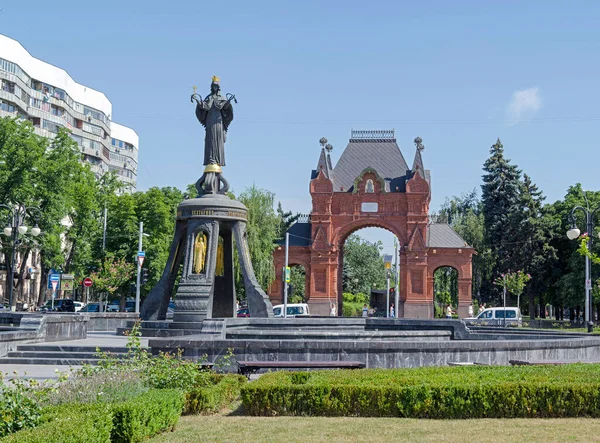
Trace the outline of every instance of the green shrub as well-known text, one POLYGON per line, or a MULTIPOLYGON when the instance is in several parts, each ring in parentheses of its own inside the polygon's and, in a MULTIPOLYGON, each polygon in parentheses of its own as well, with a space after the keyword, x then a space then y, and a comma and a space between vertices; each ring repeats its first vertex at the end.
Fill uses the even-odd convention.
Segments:
POLYGON ((4 378, 5 374, 0 373, 0 437, 28 428, 37 426, 41 420, 41 408, 38 402, 52 391, 52 386, 47 387, 34 380, 27 380, 16 377, 5 383, 4 378))
POLYGON ((104 404, 84 405, 69 404, 58 407, 51 407, 44 409, 43 416, 44 423, 33 429, 24 430, 1 439, 1 443, 45 443, 49 442, 58 443, 107 443, 111 441, 111 433, 113 425, 113 417, 109 405, 104 404))
POLYGON ((344 317, 349 317, 356 316, 356 308, 355 308, 353 303, 348 302, 343 304, 342 311, 344 317))
POLYGON ((186 400, 184 410, 184 414, 197 414, 217 411, 232 403, 235 399, 239 398, 241 388, 246 382, 246 377, 232 374, 221 376, 215 375, 215 384, 211 386, 201 387, 194 388, 186 393, 186 400))
POLYGON ((181 390, 162 389, 164 390, 151 390, 129 401, 112 405, 113 419, 113 429, 111 437, 111 442, 139 442, 160 432, 174 429, 182 412, 184 404, 184 396, 181 390))
POLYGON ((354 296, 355 298, 355 302, 360 304, 363 305, 366 303, 368 306, 370 303, 370 296, 366 294, 362 293, 358 293, 354 296))
POLYGON ((258 380, 242 387, 241 397, 246 411, 253 415, 371 416, 387 416, 447 419, 470 418, 555 417, 600 417, 600 365, 582 365, 515 367, 454 367, 382 370, 322 371, 306 373, 281 372, 265 374, 258 380))
POLYGON ((354 294, 348 292, 344 292, 343 295, 343 302, 346 303, 351 303, 355 302, 355 298, 354 294))

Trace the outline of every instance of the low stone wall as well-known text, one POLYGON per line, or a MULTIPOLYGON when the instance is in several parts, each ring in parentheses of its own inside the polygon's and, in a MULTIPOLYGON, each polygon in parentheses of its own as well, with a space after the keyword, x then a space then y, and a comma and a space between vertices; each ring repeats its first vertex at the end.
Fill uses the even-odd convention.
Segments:
POLYGON ((451 362, 474 363, 493 365, 508 365, 510 360, 531 360, 562 361, 569 360, 600 361, 600 336, 553 331, 531 330, 520 328, 466 328, 462 321, 452 320, 362 319, 322 318, 268 319, 208 319, 203 321, 201 333, 191 336, 149 339, 153 354, 183 350, 183 355, 193 360, 198 360, 206 357, 212 363, 232 349, 236 360, 263 361, 330 361, 351 360, 364 362, 368 368, 388 368, 434 366, 443 366, 451 362), (356 338, 362 334, 364 338, 356 338))
POLYGON ((468 362, 492 365, 508 365, 510 360, 600 360, 600 338, 588 338, 545 340, 532 340, 472 341, 468 340, 399 342, 383 341, 355 341, 255 340, 215 340, 183 337, 181 338, 151 339, 149 343, 153 354, 161 352, 175 352, 179 349, 183 349, 183 355, 196 361, 205 357, 211 362, 227 354, 228 349, 233 349, 235 359, 255 361, 327 361, 352 360, 364 362, 368 368, 387 368, 437 366, 444 366, 451 362, 468 362))
POLYGON ((8 351, 16 350, 18 345, 27 343, 48 342, 83 339, 87 337, 87 318, 75 314, 61 313, 50 313, 46 314, 36 313, 22 313, 2 312, 0 315, 0 324, 7 326, 0 328, 0 356, 6 355, 8 351))
POLYGON ((119 328, 124 328, 128 327, 128 322, 134 321, 139 318, 139 314, 122 312, 116 312, 112 313, 84 313, 78 314, 87 319, 88 331, 115 331, 119 328))

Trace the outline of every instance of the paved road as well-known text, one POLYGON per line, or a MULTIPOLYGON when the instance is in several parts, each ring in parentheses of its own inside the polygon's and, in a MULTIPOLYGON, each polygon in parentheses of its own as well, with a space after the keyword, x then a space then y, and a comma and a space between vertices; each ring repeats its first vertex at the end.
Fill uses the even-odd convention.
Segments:
MULTIPOLYGON (((42 365, 28 365, 0 364, 0 372, 6 374, 6 379, 10 379, 16 376, 40 380, 55 379, 59 377, 55 370, 62 372, 82 367, 80 366, 42 365)), ((126 345, 128 338, 123 336, 118 336, 113 332, 88 332, 87 339, 77 340, 39 343, 41 344, 61 346, 59 345, 74 346, 107 347, 123 347, 126 345)), ((148 346, 148 338, 141 338, 141 346, 148 346)))

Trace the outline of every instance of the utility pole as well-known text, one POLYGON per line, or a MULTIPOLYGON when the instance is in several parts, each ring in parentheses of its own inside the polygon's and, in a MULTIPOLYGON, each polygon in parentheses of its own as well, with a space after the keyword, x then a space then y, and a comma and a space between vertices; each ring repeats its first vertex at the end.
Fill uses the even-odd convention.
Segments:
POLYGON ((284 304, 283 308, 284 310, 283 317, 286 318, 287 316, 288 289, 289 277, 289 234, 290 233, 286 232, 285 237, 285 264, 283 272, 284 296, 284 304))
POLYGON ((398 246, 398 240, 395 236, 394 240, 395 254, 394 252, 396 264, 394 268, 395 272, 395 317, 398 318, 399 316, 399 294, 400 272, 400 250, 398 246))
POLYGON ((107 219, 107 209, 106 204, 104 208, 103 227, 103 234, 102 247, 102 251, 105 251, 106 243, 106 239, 107 219))
POLYGON ((138 244, 137 265, 137 270, 136 289, 135 310, 136 314, 140 312, 140 283, 141 271, 143 256, 140 256, 140 252, 142 251, 143 233, 143 222, 140 221, 139 226, 139 240, 138 244))
POLYGON ((506 294, 507 290, 506 285, 507 284, 506 279, 506 274, 504 274, 503 279, 503 326, 506 327, 506 294))

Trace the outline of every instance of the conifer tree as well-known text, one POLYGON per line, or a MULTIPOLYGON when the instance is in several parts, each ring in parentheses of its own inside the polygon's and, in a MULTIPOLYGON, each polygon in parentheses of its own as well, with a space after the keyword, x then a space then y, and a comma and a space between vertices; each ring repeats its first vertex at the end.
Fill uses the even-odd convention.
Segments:
MULTIPOLYGON (((492 255, 492 258, 496 264, 493 278, 503 272, 517 269, 519 259, 518 228, 513 217, 520 209, 521 172, 516 165, 512 165, 509 159, 504 158, 504 148, 499 138, 496 143, 490 148, 490 156, 484 164, 484 170, 482 190, 482 205, 485 224, 485 238, 492 255)), ((492 285, 488 285, 487 290, 497 292, 492 285)))

